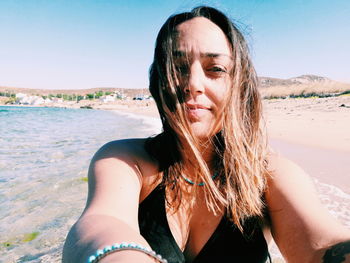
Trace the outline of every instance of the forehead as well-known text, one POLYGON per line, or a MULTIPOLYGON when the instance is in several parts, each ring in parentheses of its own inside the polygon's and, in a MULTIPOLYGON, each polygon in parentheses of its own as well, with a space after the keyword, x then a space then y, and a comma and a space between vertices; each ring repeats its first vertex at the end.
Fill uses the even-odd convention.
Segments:
POLYGON ((183 51, 187 53, 200 53, 217 54, 222 55, 231 56, 231 50, 229 42, 223 31, 215 24, 208 19, 203 17, 197 17, 181 23, 177 26, 176 31, 176 50, 183 51))

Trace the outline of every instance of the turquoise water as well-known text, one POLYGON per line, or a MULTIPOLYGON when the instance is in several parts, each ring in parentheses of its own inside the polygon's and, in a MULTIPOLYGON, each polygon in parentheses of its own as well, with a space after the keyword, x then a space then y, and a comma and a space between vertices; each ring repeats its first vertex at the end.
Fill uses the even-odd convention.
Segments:
POLYGON ((87 190, 86 176, 89 163, 94 153, 105 143, 112 140, 134 137, 145 137, 156 133, 160 130, 159 121, 155 119, 99 110, 54 108, 22 107, 9 107, 1 106, 0 111, 0 229, 0 262, 60 262, 62 246, 68 230, 81 213, 84 207, 87 190))

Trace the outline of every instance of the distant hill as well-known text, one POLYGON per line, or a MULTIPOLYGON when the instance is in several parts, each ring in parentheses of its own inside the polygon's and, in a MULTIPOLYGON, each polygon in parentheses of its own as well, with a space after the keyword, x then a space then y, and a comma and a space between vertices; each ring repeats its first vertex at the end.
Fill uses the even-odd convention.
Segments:
POLYGON ((260 83, 262 88, 277 86, 287 86, 294 85, 303 84, 318 83, 316 82, 323 83, 328 82, 332 82, 334 81, 330 79, 325 77, 313 75, 302 75, 300 76, 287 79, 283 79, 267 77, 259 77, 260 83))
MULTIPOLYGON (((285 79, 266 77, 259 77, 260 85, 262 92, 269 90, 284 90, 286 93, 298 90, 304 90, 312 87, 313 92, 322 89, 322 93, 332 93, 346 90, 350 90, 350 83, 341 83, 322 76, 310 75, 301 75, 301 76, 285 79)), ((17 93, 24 93, 32 95, 44 95, 46 96, 51 95, 64 94, 73 95, 71 94, 80 95, 93 94, 100 91, 107 92, 118 92, 130 97, 134 97, 140 95, 150 95, 149 89, 128 89, 108 87, 100 87, 88 89, 57 90, 37 89, 32 89, 9 87, 0 87, 0 92, 17 93)))
POLYGON ((38 95, 43 96, 41 95, 47 96, 51 94, 54 95, 61 94, 74 95, 72 94, 79 95, 93 94, 100 91, 107 92, 116 92, 121 93, 129 97, 134 97, 140 95, 150 95, 150 93, 148 89, 128 89, 108 87, 102 87, 87 89, 76 89, 66 90, 62 89, 62 90, 39 89, 30 89, 24 88, 8 87, 0 86, 0 92, 19 93, 23 93, 31 95, 38 95))
POLYGON ((350 83, 344 83, 332 80, 328 78, 320 76, 312 75, 303 75, 287 79, 282 79, 266 77, 259 77, 260 83, 260 90, 263 98, 275 98, 298 97, 321 97, 336 96, 350 93, 350 83))

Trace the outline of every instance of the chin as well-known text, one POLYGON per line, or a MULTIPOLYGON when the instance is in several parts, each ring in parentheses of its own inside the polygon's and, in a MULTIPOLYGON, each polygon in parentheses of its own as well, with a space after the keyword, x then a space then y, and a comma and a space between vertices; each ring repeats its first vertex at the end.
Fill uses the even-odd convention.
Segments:
POLYGON ((211 127, 203 126, 197 123, 193 123, 191 126, 192 134, 193 132, 194 137, 200 141, 204 141, 211 137, 215 135, 215 132, 211 132, 212 128, 211 127))
POLYGON ((190 126, 193 136, 200 141, 205 141, 214 136, 221 130, 222 126, 221 122, 216 118, 201 118, 203 119, 195 120, 189 120, 190 124, 190 126))

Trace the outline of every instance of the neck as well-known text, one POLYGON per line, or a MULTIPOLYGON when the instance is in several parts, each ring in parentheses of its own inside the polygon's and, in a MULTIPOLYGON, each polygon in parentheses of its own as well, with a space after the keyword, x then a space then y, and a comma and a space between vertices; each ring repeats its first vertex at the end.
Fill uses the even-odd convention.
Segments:
MULTIPOLYGON (((198 147, 198 151, 203 159, 207 164, 209 167, 212 162, 214 158, 215 154, 214 146, 212 143, 208 142, 200 142, 197 147, 198 147)), ((190 149, 190 146, 188 145, 187 144, 185 148, 184 146, 184 161, 186 162, 187 160, 191 162, 191 161, 195 161, 194 154, 190 149)))

